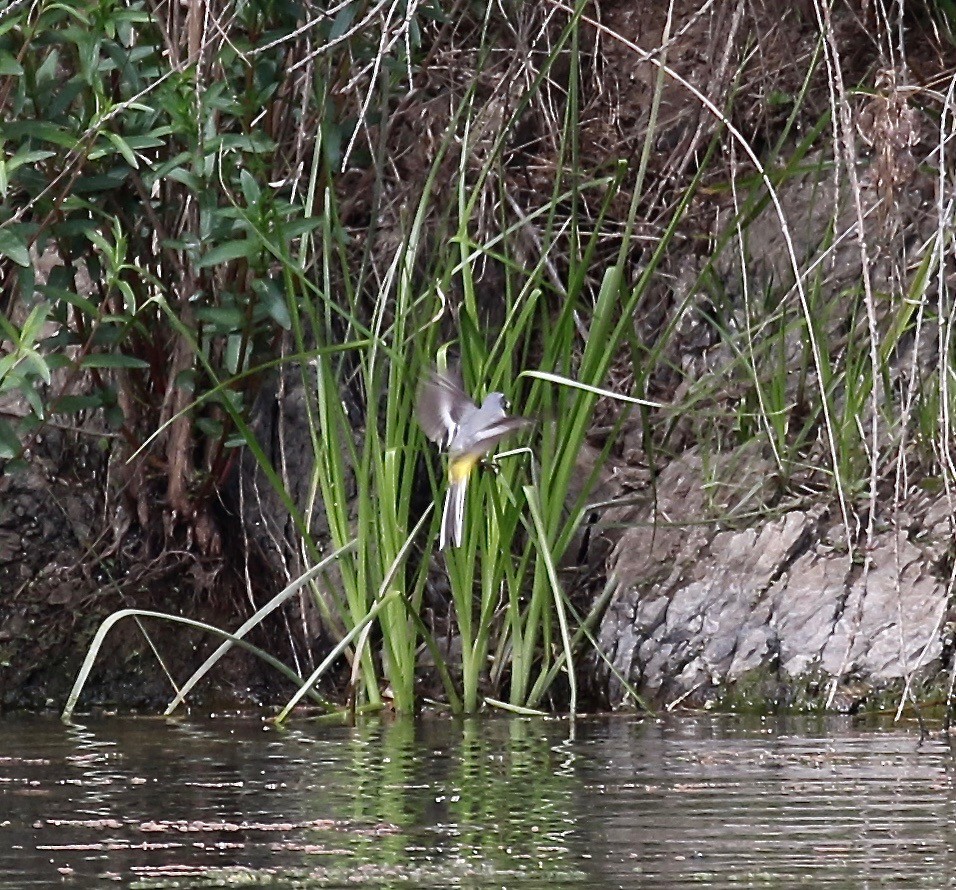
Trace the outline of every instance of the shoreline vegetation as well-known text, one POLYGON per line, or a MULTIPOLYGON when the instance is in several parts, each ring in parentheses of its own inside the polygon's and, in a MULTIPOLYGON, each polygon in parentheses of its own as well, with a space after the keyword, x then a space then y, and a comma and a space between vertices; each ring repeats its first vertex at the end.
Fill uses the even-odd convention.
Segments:
POLYGON ((750 2, 381 2, 38 0, 6 4, 0 23, 0 707, 178 706, 193 701, 266 702, 284 719, 301 700, 330 713, 503 710, 518 713, 687 705, 768 708, 949 706, 952 693, 953 490, 953 231, 956 23, 948 2, 750 2), (537 421, 474 474, 462 548, 436 549, 445 467, 413 418, 416 384, 436 361, 460 362, 468 393, 504 392, 516 413, 537 421))

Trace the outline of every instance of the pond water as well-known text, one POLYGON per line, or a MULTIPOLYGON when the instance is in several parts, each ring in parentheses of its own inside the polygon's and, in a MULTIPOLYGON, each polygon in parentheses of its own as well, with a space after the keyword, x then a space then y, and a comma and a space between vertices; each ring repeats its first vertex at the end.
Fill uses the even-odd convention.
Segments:
POLYGON ((66 886, 195 887, 229 886, 316 887, 355 885, 419 887, 788 887, 805 885, 951 887, 956 870, 956 772, 951 747, 940 740, 921 741, 915 729, 865 726, 848 718, 768 720, 725 717, 591 718, 576 721, 529 719, 382 721, 349 728, 299 722, 283 732, 253 720, 186 721, 116 718, 67 727, 50 718, 0 718, 0 887, 66 886))

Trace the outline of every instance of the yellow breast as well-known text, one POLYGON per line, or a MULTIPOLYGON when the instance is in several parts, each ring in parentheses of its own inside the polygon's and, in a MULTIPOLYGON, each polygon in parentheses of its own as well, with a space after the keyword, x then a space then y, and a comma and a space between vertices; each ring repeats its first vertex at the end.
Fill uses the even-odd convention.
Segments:
POLYGON ((449 477, 452 483, 458 483, 466 480, 480 459, 481 454, 467 454, 467 453, 455 457, 450 460, 448 470, 449 477))

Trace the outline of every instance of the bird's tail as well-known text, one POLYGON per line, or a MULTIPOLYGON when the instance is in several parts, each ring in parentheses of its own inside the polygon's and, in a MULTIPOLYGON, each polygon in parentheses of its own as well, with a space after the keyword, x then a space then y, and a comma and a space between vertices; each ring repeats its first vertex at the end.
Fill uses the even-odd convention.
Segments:
POLYGON ((456 548, 462 545, 465 498, 468 482, 468 474, 461 478, 450 482, 445 499, 440 534, 440 549, 444 549, 450 544, 456 548))

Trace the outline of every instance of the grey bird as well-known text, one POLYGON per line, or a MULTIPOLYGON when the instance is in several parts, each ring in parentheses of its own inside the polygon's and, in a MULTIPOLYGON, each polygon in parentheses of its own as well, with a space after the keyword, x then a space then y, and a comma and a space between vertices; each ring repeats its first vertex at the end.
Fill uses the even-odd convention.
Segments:
POLYGON ((508 402, 501 392, 489 392, 479 408, 464 390, 460 369, 444 371, 432 370, 419 385, 416 402, 416 416, 427 437, 449 453, 448 470, 449 486, 444 503, 439 544, 441 550, 450 545, 458 547, 462 544, 465 496, 469 479, 479 460, 507 436, 531 424, 530 419, 507 415, 508 402))

